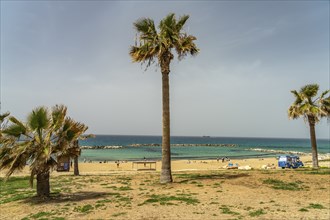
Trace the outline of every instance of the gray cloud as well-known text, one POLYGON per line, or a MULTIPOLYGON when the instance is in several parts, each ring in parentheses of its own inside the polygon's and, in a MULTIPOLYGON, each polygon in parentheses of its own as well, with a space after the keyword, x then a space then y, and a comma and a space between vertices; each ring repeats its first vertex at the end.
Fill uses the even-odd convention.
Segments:
MULTIPOLYGON (((179 15, 190 14, 185 30, 197 37, 197 44, 201 50, 199 55, 192 58, 188 57, 180 62, 173 60, 171 67, 171 99, 172 135, 250 136, 271 137, 308 137, 308 129, 303 120, 291 121, 287 119, 286 110, 293 100, 290 90, 297 89, 308 83, 319 83, 322 90, 329 89, 329 2, 295 2, 269 1, 265 2, 219 1, 165 2, 135 1, 81 1, 11 2, 1 2, 1 81, 2 111, 9 111, 23 119, 30 110, 39 105, 49 106, 58 103, 68 105, 70 116, 87 124, 90 128, 89 132, 100 134, 161 134, 161 75, 155 66, 146 71, 140 64, 132 63, 128 54, 129 46, 134 44, 135 34, 132 23, 140 17, 152 17, 156 23, 171 11, 179 15)), ((329 138, 329 126, 324 119, 317 127, 318 137, 329 138)))

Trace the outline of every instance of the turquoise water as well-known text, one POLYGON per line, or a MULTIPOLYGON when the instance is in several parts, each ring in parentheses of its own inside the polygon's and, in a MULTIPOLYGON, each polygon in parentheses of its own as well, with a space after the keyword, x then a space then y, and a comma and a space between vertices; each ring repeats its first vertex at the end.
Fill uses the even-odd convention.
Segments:
MULTIPOLYGON (((252 148, 258 148, 266 150, 278 150, 302 152, 307 153, 311 153, 310 141, 307 139, 259 138, 240 138, 218 137, 171 137, 171 144, 193 144, 197 146, 188 146, 183 147, 171 146, 171 156, 173 160, 178 159, 215 159, 218 157, 243 158, 258 157, 271 157, 280 155, 279 153, 267 152, 261 152, 250 150, 252 148), (234 144, 237 146, 235 147, 198 146, 198 144, 234 144)), ((149 146, 133 147, 127 145, 138 144, 161 144, 161 136, 132 136, 102 135, 98 135, 94 138, 88 139, 80 142, 80 145, 85 146, 120 146, 123 148, 117 149, 83 149, 80 159, 83 160, 101 161, 128 160, 139 160, 145 157, 148 159, 161 159, 161 146, 149 146)), ((318 150, 320 154, 330 153, 330 145, 329 140, 322 139, 317 141, 318 145, 318 150)))

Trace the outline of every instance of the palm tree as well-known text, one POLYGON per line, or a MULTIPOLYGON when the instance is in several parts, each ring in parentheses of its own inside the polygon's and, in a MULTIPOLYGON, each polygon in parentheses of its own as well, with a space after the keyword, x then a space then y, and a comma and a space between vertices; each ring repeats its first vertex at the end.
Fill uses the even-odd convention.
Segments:
MULTIPOLYGON (((0 132, 1 132, 1 127, 2 129, 5 125, 7 117, 11 114, 8 112, 7 113, 1 114, 0 115, 0 132)), ((1 137, 1 133, 0 133, 0 137, 1 137)))
POLYGON ((134 62, 147 63, 147 68, 156 61, 158 66, 160 66, 162 77, 162 109, 163 113, 162 120, 162 164, 160 180, 161 183, 167 183, 172 182, 171 167, 170 140, 170 117, 169 94, 169 83, 170 63, 174 56, 172 52, 173 48, 177 52, 179 61, 187 55, 196 55, 199 51, 194 42, 197 38, 182 31, 183 27, 190 16, 185 15, 176 20, 175 14, 171 13, 161 20, 157 31, 153 20, 149 18, 142 18, 137 20, 134 24, 135 29, 138 32, 139 44, 136 42, 135 46, 131 46, 130 51, 130 55, 134 62))
POLYGON ((50 112, 46 107, 39 107, 33 110, 29 115, 26 123, 21 122, 13 116, 9 117, 9 121, 8 126, 1 128, 2 137, 0 141, 1 148, 0 149, 0 169, 7 169, 6 175, 7 179, 14 171, 23 169, 29 163, 31 172, 30 179, 31 187, 35 176, 37 180, 37 196, 49 197, 50 193, 49 178, 51 169, 57 166, 56 158, 69 152, 74 148, 73 143, 88 129, 85 125, 74 120, 66 116, 67 108, 62 105, 55 105, 50 112))
POLYGON ((79 169, 78 162, 78 158, 81 154, 81 149, 80 149, 78 140, 73 141, 73 142, 68 150, 68 151, 62 153, 62 156, 64 156, 73 160, 74 164, 74 174, 75 176, 79 176, 79 169))
POLYGON ((79 143, 77 139, 74 143, 76 149, 76 153, 73 158, 74 162, 74 175, 77 176, 79 175, 78 157, 81 155, 81 149, 79 147, 79 143))
POLYGON ((308 121, 310 129, 310 136, 312 152, 313 168, 318 168, 318 158, 316 138, 315 129, 315 124, 320 121, 321 117, 330 117, 330 96, 326 97, 330 90, 327 90, 321 93, 320 97, 315 98, 317 95, 319 88, 318 84, 310 84, 301 88, 299 92, 295 90, 291 91, 294 95, 296 99, 294 103, 289 107, 288 111, 288 115, 290 119, 296 119, 300 117, 303 117, 305 121, 308 121))

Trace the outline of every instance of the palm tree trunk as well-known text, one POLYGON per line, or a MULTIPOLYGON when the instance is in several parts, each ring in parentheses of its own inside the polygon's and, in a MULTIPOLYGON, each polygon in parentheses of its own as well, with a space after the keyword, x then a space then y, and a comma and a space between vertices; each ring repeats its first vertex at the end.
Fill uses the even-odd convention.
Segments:
POLYGON ((42 197, 48 197, 50 196, 50 192, 49 175, 50 177, 49 171, 45 171, 47 172, 39 173, 37 175, 37 196, 42 197))
POLYGON ((78 156, 75 156, 74 159, 74 174, 75 176, 79 176, 79 172, 78 161, 78 156))
POLYGON ((315 124, 315 118, 312 116, 308 116, 308 120, 310 129, 310 138, 312 150, 312 155, 313 167, 314 169, 318 169, 319 168, 318 161, 317 142, 316 141, 315 124))
POLYGON ((162 128, 163 126, 162 133, 162 166, 161 170, 160 183, 169 183, 173 181, 172 179, 171 170, 171 161, 170 140, 170 113, 169 92, 169 71, 167 72, 162 72, 162 98, 163 110, 162 123, 163 121, 162 128))

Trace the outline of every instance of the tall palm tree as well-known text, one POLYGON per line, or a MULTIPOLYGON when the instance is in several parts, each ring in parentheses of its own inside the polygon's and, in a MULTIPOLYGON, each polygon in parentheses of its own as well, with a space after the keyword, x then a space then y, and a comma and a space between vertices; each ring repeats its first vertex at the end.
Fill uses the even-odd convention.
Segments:
POLYGON ((171 167, 170 142, 170 116, 169 93, 169 84, 170 62, 174 58, 173 49, 177 52, 179 61, 187 55, 196 55, 199 51, 194 42, 197 38, 184 32, 183 31, 183 27, 190 16, 185 15, 176 20, 175 14, 171 13, 161 20, 158 26, 158 31, 156 28, 153 20, 149 18, 142 18, 137 20, 133 25, 138 33, 138 38, 136 44, 130 48, 130 55, 132 58, 133 62, 147 63, 147 69, 149 66, 157 61, 157 65, 160 66, 162 77, 162 109, 163 113, 162 120, 162 164, 160 180, 161 183, 167 183, 172 182, 171 167))
POLYGON ((320 121, 321 117, 330 117, 330 96, 326 97, 330 90, 327 90, 321 93, 320 97, 314 98, 318 95, 319 86, 316 84, 310 84, 302 87, 298 93, 296 90, 291 91, 294 95, 296 99, 294 103, 289 107, 288 111, 288 115, 290 119, 296 119, 300 117, 303 117, 305 121, 308 121, 310 129, 310 136, 312 152, 313 168, 319 168, 318 161, 317 144, 316 139, 315 128, 315 124, 320 121))
POLYGON ((31 187, 35 176, 37 180, 37 196, 48 197, 50 194, 50 189, 49 180, 50 172, 57 164, 56 159, 58 156, 65 155, 74 148, 73 143, 88 129, 85 125, 74 120, 66 116, 67 108, 62 105, 55 105, 50 112, 46 107, 39 107, 33 110, 29 115, 25 124, 12 116, 8 118, 9 122, 8 126, 1 128, 2 137, 0 141, 1 148, 0 149, 0 169, 7 169, 6 176, 9 177, 14 171, 23 169, 27 163, 30 165, 31 174, 30 179, 31 187))

